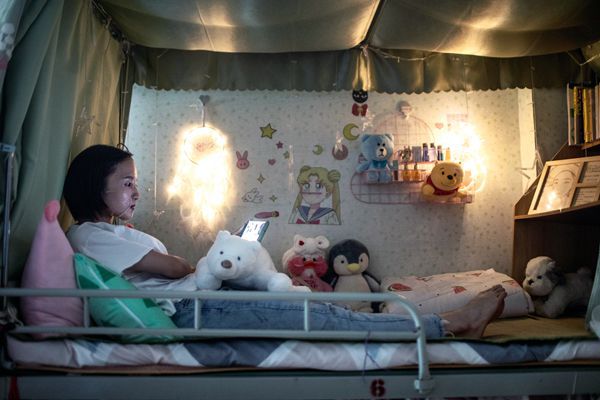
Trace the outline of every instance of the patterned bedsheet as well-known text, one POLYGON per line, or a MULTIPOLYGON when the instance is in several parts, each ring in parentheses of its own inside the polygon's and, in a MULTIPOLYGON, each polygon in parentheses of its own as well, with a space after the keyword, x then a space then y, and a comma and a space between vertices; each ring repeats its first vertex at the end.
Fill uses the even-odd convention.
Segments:
MULTIPOLYGON (((417 351, 414 343, 350 342, 322 342, 291 340, 238 339, 193 341, 168 344, 121 344, 113 342, 78 339, 66 339, 39 341, 28 341, 9 336, 7 341, 9 355, 17 364, 73 368, 157 365, 193 367, 230 367, 249 366, 261 368, 296 368, 338 371, 376 370, 417 364, 417 351)), ((600 347, 597 340, 538 341, 527 343, 510 343, 500 344, 477 341, 450 341, 428 343, 427 348, 430 364, 453 364, 484 365, 510 363, 586 360, 600 360, 600 347)))

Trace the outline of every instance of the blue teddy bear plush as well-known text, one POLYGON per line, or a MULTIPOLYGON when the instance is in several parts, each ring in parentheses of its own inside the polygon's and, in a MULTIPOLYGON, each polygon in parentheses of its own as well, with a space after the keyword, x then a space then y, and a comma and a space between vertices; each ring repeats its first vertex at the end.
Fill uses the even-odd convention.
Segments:
POLYGON ((361 151, 365 160, 357 166, 356 171, 360 173, 366 172, 367 183, 388 183, 392 181, 392 175, 389 161, 393 154, 393 139, 391 134, 368 134, 366 133, 361 135, 361 151))

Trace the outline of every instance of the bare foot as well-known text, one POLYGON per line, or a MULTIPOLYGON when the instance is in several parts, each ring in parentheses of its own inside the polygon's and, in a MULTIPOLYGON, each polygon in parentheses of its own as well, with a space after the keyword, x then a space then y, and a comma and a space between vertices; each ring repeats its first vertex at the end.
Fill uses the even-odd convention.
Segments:
POLYGON ((479 293, 464 306, 459 309, 440 314, 440 317, 448 322, 446 330, 453 333, 458 336, 469 338, 480 338, 489 322, 499 317, 503 310, 504 306, 504 300, 507 294, 504 288, 500 285, 496 285, 491 288, 485 290, 479 293))

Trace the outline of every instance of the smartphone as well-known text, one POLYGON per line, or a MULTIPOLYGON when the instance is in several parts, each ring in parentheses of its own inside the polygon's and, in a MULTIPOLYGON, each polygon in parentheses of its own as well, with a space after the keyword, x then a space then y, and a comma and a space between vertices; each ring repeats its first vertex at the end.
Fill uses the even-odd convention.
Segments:
POLYGON ((257 241, 261 242, 264 236, 269 225, 269 221, 257 220, 248 220, 244 225, 241 230, 239 234, 242 238, 248 240, 253 241, 257 241))

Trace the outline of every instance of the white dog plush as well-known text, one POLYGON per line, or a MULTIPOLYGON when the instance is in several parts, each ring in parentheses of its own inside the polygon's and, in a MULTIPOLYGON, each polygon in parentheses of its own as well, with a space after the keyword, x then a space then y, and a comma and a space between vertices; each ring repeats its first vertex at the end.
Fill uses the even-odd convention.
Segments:
POLYGON ((249 289, 273 291, 311 291, 307 287, 299 286, 293 286, 290 278, 286 275, 277 271, 267 250, 257 241, 249 241, 225 231, 220 231, 217 235, 216 239, 205 257, 201 258, 197 264, 196 281, 198 289, 216 290, 220 288, 225 280, 230 286, 241 289, 249 289))
POLYGON ((581 268, 575 273, 563 273, 559 271, 554 260, 546 256, 540 256, 532 259, 528 262, 526 269, 526 276, 523 282, 523 288, 533 297, 536 314, 546 317, 555 318, 561 315, 568 306, 587 306, 591 292, 592 286, 592 271, 586 268, 581 268))

